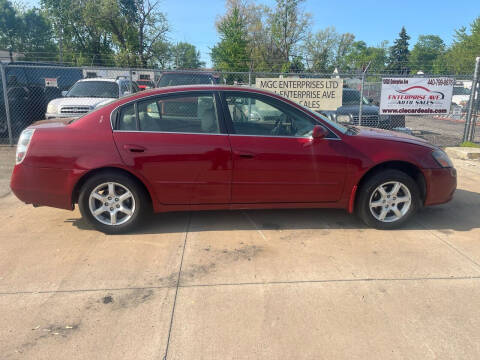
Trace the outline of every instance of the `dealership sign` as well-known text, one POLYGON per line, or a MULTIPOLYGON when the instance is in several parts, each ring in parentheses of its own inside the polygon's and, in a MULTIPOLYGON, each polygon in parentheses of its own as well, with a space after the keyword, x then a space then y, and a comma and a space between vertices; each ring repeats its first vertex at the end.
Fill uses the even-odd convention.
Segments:
POLYGON ((312 79, 290 78, 256 78, 256 87, 259 88, 272 91, 289 99, 314 110, 335 110, 342 105, 342 97, 343 79, 312 79))
POLYGON ((454 79, 450 78, 383 78, 381 92, 380 113, 385 115, 392 114, 406 115, 433 114, 445 114, 449 113, 454 83, 454 79))

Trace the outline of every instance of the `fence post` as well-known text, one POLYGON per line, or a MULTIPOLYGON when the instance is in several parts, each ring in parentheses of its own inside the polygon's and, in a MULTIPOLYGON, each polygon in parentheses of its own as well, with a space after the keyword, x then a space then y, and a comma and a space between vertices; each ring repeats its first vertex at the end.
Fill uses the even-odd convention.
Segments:
POLYGON ((132 70, 133 69, 129 68, 129 91, 131 95, 133 92, 132 76, 132 70))
POLYGON ((479 69, 477 73, 476 94, 474 106, 472 112, 470 129, 471 127, 470 134, 470 142, 474 142, 475 138, 476 126, 477 119, 479 115, 480 95, 480 66, 479 64, 479 69))
POLYGON ((4 65, 0 61, 0 70, 1 74, 3 91, 5 108, 6 116, 6 120, 8 132, 9 140, 9 145, 13 145, 13 137, 11 125, 10 110, 8 97, 7 88, 7 82, 4 65))
POLYGON ((253 72, 249 71, 248 76, 248 84, 250 88, 252 85, 252 73, 253 72))
POLYGON ((371 62, 369 62, 367 66, 365 68, 362 74, 361 87, 360 95, 359 114, 359 125, 362 126, 362 119, 363 105, 363 101, 364 85, 366 73, 367 72, 371 62))
POLYGON ((469 137, 474 134, 474 128, 471 135, 471 129, 472 115, 474 107, 475 98, 478 79, 478 75, 480 66, 480 57, 477 57, 476 60, 475 69, 472 84, 469 104, 467 114, 465 125, 463 138, 463 142, 471 140, 472 141, 474 139, 469 137))

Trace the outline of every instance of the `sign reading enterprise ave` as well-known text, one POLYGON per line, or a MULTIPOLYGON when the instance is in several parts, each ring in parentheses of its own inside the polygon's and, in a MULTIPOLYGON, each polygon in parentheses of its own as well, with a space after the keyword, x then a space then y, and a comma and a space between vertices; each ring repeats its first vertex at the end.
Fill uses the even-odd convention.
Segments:
POLYGON ((450 110, 454 81, 455 82, 453 78, 383 78, 381 91, 380 114, 387 114, 420 115, 427 114, 447 114, 450 110))
POLYGON ((274 92, 313 110, 335 110, 342 105, 342 98, 343 80, 335 78, 333 79, 316 79, 294 78, 256 78, 256 87, 262 89, 269 90, 274 92))

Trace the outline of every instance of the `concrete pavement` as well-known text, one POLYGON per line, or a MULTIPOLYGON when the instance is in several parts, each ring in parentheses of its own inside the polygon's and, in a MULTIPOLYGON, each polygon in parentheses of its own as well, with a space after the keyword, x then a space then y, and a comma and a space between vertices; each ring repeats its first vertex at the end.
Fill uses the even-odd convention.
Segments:
POLYGON ((452 203, 423 210, 405 229, 394 231, 379 231, 367 228, 354 217, 337 210, 300 210, 208 212, 159 214, 140 233, 111 237, 94 231, 81 219, 79 212, 26 206, 10 195, 0 198, 0 359, 162 359, 166 354, 168 359, 386 359, 477 359, 480 355, 480 316, 477 309, 480 293, 480 162, 455 160, 459 175, 459 188, 452 203))

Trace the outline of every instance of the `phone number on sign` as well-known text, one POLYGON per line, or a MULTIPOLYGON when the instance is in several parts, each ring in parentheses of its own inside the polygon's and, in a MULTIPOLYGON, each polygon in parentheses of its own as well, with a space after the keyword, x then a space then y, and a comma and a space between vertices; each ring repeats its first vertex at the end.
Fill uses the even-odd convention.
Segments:
POLYGON ((450 78, 430 78, 428 81, 428 85, 437 86, 450 86, 454 85, 455 81, 454 79, 450 78))

